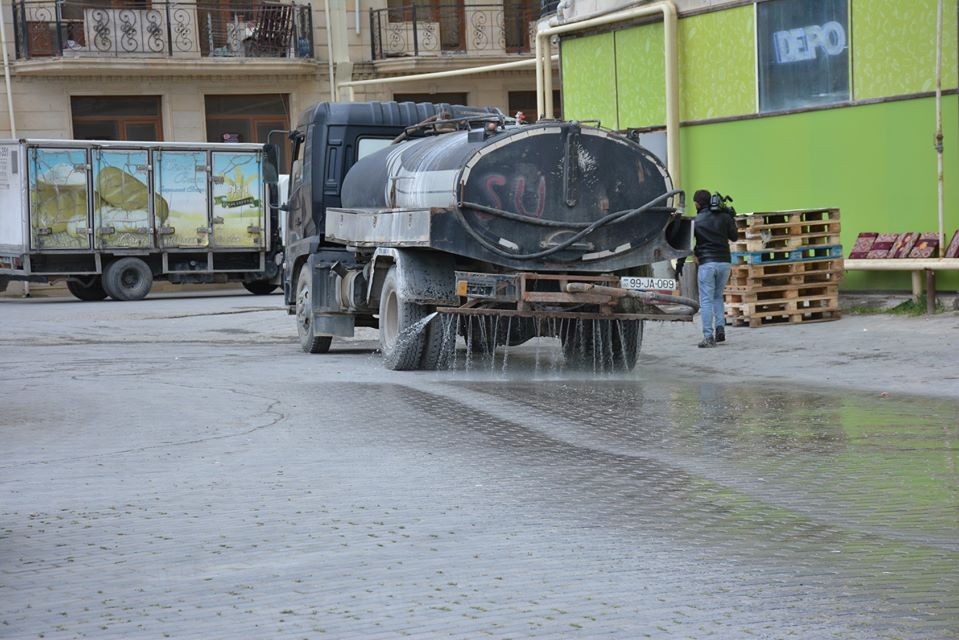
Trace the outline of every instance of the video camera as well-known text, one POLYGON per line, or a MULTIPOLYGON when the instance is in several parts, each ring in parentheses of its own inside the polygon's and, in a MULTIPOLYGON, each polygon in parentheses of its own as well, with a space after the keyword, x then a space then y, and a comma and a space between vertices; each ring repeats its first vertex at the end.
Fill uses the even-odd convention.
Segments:
POLYGON ((710 197, 709 209, 713 212, 721 212, 728 213, 731 215, 736 215, 735 209, 727 203, 733 202, 732 197, 715 192, 710 197))

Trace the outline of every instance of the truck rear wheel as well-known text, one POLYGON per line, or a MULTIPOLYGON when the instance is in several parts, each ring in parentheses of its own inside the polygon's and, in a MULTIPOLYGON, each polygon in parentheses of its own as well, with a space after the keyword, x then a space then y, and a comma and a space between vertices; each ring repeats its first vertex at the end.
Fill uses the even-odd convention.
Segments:
POLYGON ((68 291, 78 299, 84 301, 99 301, 103 300, 108 296, 107 292, 103 289, 102 281, 100 276, 94 276, 85 283, 78 280, 68 280, 66 284, 68 291))
POLYGON ((397 266, 392 266, 385 277, 380 296, 379 321, 380 345, 385 367, 391 370, 414 370, 420 368, 425 346, 427 326, 416 326, 430 313, 426 307, 406 300, 398 288, 397 266))
POLYGON ((630 371, 635 367, 642 342, 643 332, 643 322, 638 320, 586 320, 570 324, 564 330, 561 338, 565 360, 571 366, 586 368, 602 371, 630 371))
POLYGON ((312 272, 309 264, 304 264, 301 268, 297 282, 296 297, 296 311, 297 331, 301 347, 304 352, 312 354, 325 353, 329 351, 333 336, 315 334, 312 310, 312 272))
POLYGON ((151 269, 143 260, 133 257, 124 257, 109 263, 104 270, 102 278, 102 287, 111 298, 120 301, 142 300, 148 294, 152 286, 153 278, 151 269))
POLYGON ((256 280, 258 281, 243 282, 242 285, 246 290, 255 295, 268 295, 277 289, 278 285, 270 281, 262 280, 256 280))
MULTIPOLYGON (((450 318, 439 315, 427 324, 425 331, 423 352, 421 362, 421 369, 426 370, 448 369, 455 351, 456 341, 455 327, 450 318)), ((433 312, 428 307, 426 312, 433 312)))

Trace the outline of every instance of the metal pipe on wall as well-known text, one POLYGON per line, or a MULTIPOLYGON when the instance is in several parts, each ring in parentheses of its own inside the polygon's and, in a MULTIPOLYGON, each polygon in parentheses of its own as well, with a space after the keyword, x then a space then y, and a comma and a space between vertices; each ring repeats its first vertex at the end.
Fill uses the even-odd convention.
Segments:
POLYGON ((0 3, 0 47, 2 47, 2 52, 6 93, 7 102, 11 133, 11 138, 17 139, 17 133, 12 96, 12 89, 10 73, 10 68, 7 49, 7 41, 6 37, 4 7, 0 3))
MULTIPOLYGON (((523 68, 536 64, 536 60, 530 58, 514 62, 493 64, 454 70, 375 79, 352 81, 339 83, 338 87, 352 87, 415 81, 448 78, 504 70, 523 68)), ((552 60, 556 60, 559 56, 552 56, 552 60)))
POLYGON ((328 63, 329 83, 331 95, 331 101, 338 101, 338 94, 334 74, 334 56, 332 35, 330 5, 329 0, 324 0, 324 5, 326 29, 328 63))
POLYGON ((536 36, 537 90, 537 108, 549 119, 553 118, 552 99, 552 72, 546 73, 544 59, 549 49, 549 40, 552 36, 584 30, 662 13, 664 24, 667 166, 675 188, 681 183, 681 166, 679 160, 679 89, 677 31, 678 14, 672 0, 661 0, 654 3, 615 12, 566 24, 550 26, 537 32, 536 36))
POLYGON ((939 238, 939 257, 944 257, 947 248, 946 244, 944 226, 944 183, 942 105, 942 53, 943 31, 943 0, 938 0, 937 7, 936 67, 935 73, 936 77, 936 124, 935 147, 937 155, 937 187, 939 238))

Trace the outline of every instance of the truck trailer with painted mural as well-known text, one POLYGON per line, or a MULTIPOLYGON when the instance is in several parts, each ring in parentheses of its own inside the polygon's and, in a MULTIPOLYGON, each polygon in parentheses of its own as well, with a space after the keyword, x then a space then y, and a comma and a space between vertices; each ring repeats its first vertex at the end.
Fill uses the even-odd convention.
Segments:
POLYGON ((255 295, 269 293, 280 285, 276 255, 282 251, 276 216, 276 162, 273 147, 249 144, 203 144, 48 140, 0 141, 0 291, 12 280, 47 282, 65 280, 69 291, 81 300, 138 300, 146 296, 155 280, 184 283, 240 282, 255 295))
POLYGON ((520 126, 497 110, 413 103, 320 103, 304 113, 292 134, 293 158, 289 193, 284 284, 288 310, 296 315, 301 348, 311 353, 326 352, 334 336, 352 336, 356 326, 378 327, 385 366, 391 369, 433 369, 449 365, 458 335, 465 339, 468 351, 487 351, 544 336, 560 338, 566 360, 598 368, 630 370, 635 364, 646 320, 690 320, 697 302, 661 292, 674 286, 651 278, 650 264, 689 255, 692 235, 691 219, 683 218, 683 192, 674 189, 664 165, 635 140, 621 134, 573 122, 552 121, 520 126))

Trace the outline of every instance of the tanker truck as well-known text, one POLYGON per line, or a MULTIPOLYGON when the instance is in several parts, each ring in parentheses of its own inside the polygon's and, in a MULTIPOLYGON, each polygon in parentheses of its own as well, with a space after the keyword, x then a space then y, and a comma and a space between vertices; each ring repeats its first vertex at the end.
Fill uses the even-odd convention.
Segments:
POLYGON ((352 336, 356 327, 378 327, 384 366, 394 370, 436 369, 450 363, 458 335, 465 339, 468 350, 491 349, 545 336, 560 338, 566 361, 609 369, 632 370, 642 341, 643 321, 690 321, 697 303, 668 293, 676 283, 651 277, 650 264, 690 255, 692 220, 683 217, 683 193, 674 188, 664 165, 631 137, 578 122, 551 121, 520 125, 497 110, 431 104, 371 103, 321 103, 306 111, 290 135, 293 145, 285 243, 284 288, 289 313, 295 314, 300 345, 307 353, 325 353, 334 337, 352 336))

